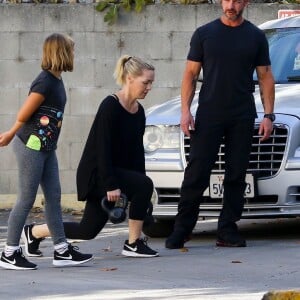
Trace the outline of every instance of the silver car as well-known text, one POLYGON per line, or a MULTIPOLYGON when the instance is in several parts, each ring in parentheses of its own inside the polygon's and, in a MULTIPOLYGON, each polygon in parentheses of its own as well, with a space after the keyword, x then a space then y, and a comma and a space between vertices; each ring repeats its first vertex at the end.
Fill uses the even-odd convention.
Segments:
MULTIPOLYGON (((256 123, 248 172, 246 180, 245 203, 243 218, 263 218, 292 217, 300 215, 300 78, 300 16, 291 17, 269 21, 259 26, 265 31, 269 42, 273 73, 276 81, 276 95, 275 106, 276 120, 271 138, 264 142, 259 142, 258 127, 263 116, 261 101, 257 84, 255 94, 258 116, 256 123)), ((144 229, 144 233, 152 237, 167 236, 172 230, 176 213, 184 171, 189 157, 190 146, 188 137, 184 135, 180 129, 180 97, 168 101, 161 105, 150 108, 147 112, 147 125, 144 140, 147 175, 152 178, 155 188, 152 201, 153 205, 153 215, 155 222, 150 226, 144 229)), ((205 194, 205 200, 200 206, 199 218, 218 217, 222 204, 224 164, 223 145, 219 151, 218 157, 211 175, 210 185, 205 194)), ((197 91, 192 106, 192 112, 196 110, 198 95, 197 91)), ((257 81, 256 73, 253 80, 257 81)))

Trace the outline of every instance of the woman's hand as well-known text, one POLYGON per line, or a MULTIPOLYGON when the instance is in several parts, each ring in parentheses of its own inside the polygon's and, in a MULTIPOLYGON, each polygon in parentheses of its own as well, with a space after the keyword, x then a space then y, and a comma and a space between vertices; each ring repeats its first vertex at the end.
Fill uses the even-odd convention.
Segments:
POLYGON ((120 189, 115 189, 117 190, 109 191, 107 193, 107 200, 110 201, 115 202, 119 200, 120 199, 121 191, 120 189))

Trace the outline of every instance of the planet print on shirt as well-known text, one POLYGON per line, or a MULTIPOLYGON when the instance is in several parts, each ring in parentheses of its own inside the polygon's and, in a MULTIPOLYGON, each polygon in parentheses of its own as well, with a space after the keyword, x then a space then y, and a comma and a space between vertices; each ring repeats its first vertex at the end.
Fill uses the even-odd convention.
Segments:
POLYGON ((56 109, 55 107, 41 106, 32 119, 29 123, 28 126, 30 130, 29 136, 26 136, 27 140, 26 145, 30 149, 38 151, 50 151, 55 150, 57 146, 57 142, 62 124, 63 116, 63 111, 56 109))
POLYGON ((40 151, 42 144, 41 146, 41 142, 40 139, 36 136, 32 134, 29 138, 26 144, 27 147, 34 150, 39 151, 40 151))
POLYGON ((40 118, 40 122, 42 126, 47 126, 48 125, 50 121, 48 117, 47 116, 43 116, 40 118))

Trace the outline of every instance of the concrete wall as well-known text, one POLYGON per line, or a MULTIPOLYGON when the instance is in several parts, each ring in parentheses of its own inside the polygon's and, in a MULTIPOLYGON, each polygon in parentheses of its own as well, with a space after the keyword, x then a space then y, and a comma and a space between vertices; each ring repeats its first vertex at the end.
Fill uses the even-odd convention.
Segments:
MULTIPOLYGON (((133 13, 122 14, 117 24, 109 27, 103 20, 103 14, 96 11, 93 4, 51 4, 26 4, 20 5, 0 4, 0 118, 0 132, 8 130, 15 120, 16 113, 26 97, 30 84, 40 70, 40 61, 43 39, 52 32, 62 32, 70 34, 76 42, 75 51, 75 72, 63 74, 68 96, 68 102, 57 153, 59 158, 62 189, 64 194, 76 194, 75 177, 75 172, 92 120, 101 100, 108 94, 114 92, 117 88, 112 77, 113 70, 117 59, 121 54, 129 54, 139 56, 152 62, 156 68, 156 78, 153 89, 143 103, 146 108, 152 105, 160 103, 180 93, 181 77, 191 35, 195 28, 219 16, 221 12, 219 4, 181 5, 168 5, 160 4, 149 6, 140 14, 133 13)), ((11 145, 0 149, 0 196, 0 200, 9 198, 8 194, 13 194, 17 192, 17 169, 11 145)), ((246 9, 244 16, 255 24, 259 24, 269 19, 277 18, 277 10, 282 9, 299 9, 300 5, 258 4, 252 4, 246 9)))

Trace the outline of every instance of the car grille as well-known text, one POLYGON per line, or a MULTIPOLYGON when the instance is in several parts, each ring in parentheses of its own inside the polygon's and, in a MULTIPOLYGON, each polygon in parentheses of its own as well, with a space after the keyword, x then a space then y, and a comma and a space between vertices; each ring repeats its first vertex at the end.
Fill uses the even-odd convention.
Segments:
MULTIPOLYGON (((159 205, 175 205, 179 202, 180 196, 180 188, 156 188, 157 193, 159 198, 159 205)), ((278 201, 278 195, 258 195, 254 198, 245 198, 245 209, 248 209, 252 205, 259 205, 261 204, 266 205, 265 210, 271 207, 268 205, 275 205, 278 201)), ((215 210, 219 210, 222 206, 223 198, 211 198, 208 196, 204 196, 201 204, 201 208, 208 210, 214 211, 215 210)), ((299 191, 300 193, 300 186, 299 191)))
MULTIPOLYGON (((247 172, 254 174, 258 178, 265 178, 273 176, 277 173, 281 165, 282 161, 285 151, 287 143, 288 133, 288 129, 286 125, 280 124, 274 124, 274 129, 271 136, 268 140, 262 142, 259 140, 261 136, 258 135, 259 126, 255 124, 255 128, 253 137, 252 148, 250 156, 249 166, 247 172)), ((224 159, 224 144, 221 144, 216 162, 212 171, 212 173, 224 173, 224 168, 225 164, 224 159)), ((184 150, 186 162, 188 162, 189 158, 190 144, 190 139, 187 135, 184 138, 184 150)))

